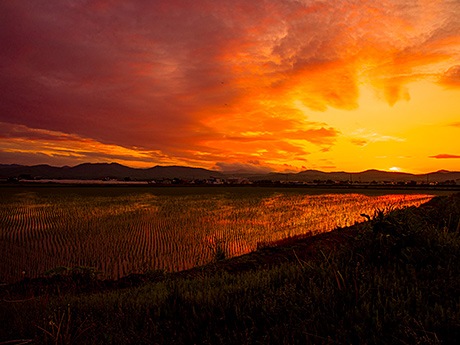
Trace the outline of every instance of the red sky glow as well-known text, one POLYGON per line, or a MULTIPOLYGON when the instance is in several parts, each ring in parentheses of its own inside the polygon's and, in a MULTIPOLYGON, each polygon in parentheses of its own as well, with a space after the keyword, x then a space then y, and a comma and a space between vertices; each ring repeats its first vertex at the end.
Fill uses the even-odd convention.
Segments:
POLYGON ((381 1, 283 0, 245 1, 121 0, 14 0, 0 3, 0 163, 74 165, 86 162, 116 162, 133 167, 150 167, 156 165, 183 165, 227 171, 245 169, 259 172, 278 171, 297 171, 308 169, 357 171, 375 169, 421 173, 443 169, 460 171, 460 2, 456 0, 381 1))

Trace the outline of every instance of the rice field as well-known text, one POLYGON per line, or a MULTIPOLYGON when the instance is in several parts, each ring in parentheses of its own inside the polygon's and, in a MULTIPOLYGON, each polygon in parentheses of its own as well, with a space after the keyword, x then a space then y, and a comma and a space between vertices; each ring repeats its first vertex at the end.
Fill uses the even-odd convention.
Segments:
POLYGON ((267 243, 289 237, 309 233, 315 234, 351 225, 364 220, 361 213, 372 214, 376 209, 397 208, 420 205, 434 196, 425 194, 388 194, 382 195, 314 193, 308 190, 296 189, 252 188, 248 187, 218 188, 195 187, 191 188, 153 188, 145 187, 131 188, 109 187, 59 187, 21 188, 1 188, 0 213, 0 281, 11 282, 25 277, 36 277, 51 269, 61 266, 72 267, 83 266, 96 268, 102 272, 102 277, 115 279, 131 273, 141 273, 153 270, 179 271, 207 263, 219 257, 232 257, 253 251, 262 243, 267 243))

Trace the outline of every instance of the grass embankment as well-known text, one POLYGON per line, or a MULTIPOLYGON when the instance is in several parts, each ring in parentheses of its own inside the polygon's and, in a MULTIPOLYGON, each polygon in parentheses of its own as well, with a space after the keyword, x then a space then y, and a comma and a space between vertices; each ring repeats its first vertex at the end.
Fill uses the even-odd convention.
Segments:
POLYGON ((437 198, 419 208, 411 208, 386 214, 376 213, 370 222, 309 238, 285 241, 282 246, 265 248, 251 254, 181 273, 156 276, 136 277, 144 282, 138 286, 123 288, 117 283, 90 282, 86 276, 86 290, 76 283, 66 292, 44 285, 44 291, 34 291, 35 297, 29 295, 38 286, 17 285, 4 288, 0 319, 0 339, 4 342, 16 339, 31 340, 35 343, 116 344, 299 344, 317 343, 421 344, 456 343, 460 337, 460 194, 450 197, 437 198))

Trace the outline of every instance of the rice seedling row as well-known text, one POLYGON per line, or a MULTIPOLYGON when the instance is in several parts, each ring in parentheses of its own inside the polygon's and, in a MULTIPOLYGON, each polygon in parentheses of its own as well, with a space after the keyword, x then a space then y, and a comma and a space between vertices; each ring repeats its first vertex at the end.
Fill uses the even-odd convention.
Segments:
POLYGON ((347 226, 363 220, 361 213, 371 214, 378 208, 416 206, 430 199, 432 195, 394 195, 368 196, 361 194, 330 194, 310 195, 304 191, 292 192, 257 191, 240 193, 238 189, 220 190, 210 193, 198 193, 193 189, 180 193, 169 194, 162 191, 143 189, 124 192, 113 192, 104 187, 83 195, 75 190, 42 188, 27 190, 9 190, 7 197, 0 201, 0 247, 3 257, 0 266, 0 281, 16 281, 25 275, 35 277, 57 266, 85 266, 94 267, 103 272, 105 277, 117 278, 130 273, 161 269, 172 271, 182 270, 220 258, 240 255, 256 249, 260 243, 268 243, 292 236, 308 233, 317 233, 347 226))

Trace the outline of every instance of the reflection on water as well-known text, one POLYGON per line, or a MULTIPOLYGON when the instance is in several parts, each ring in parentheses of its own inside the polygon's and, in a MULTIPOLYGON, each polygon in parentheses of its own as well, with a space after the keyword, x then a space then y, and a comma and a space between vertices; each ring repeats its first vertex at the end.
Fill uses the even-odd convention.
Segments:
POLYGON ((327 194, 309 195, 299 192, 261 194, 256 190, 242 194, 236 192, 168 195, 154 192, 142 192, 108 195, 103 189, 96 189, 91 193, 83 195, 75 193, 35 193, 17 194, 0 202, 0 249, 4 258, 0 264, 0 280, 9 281, 20 279, 24 270, 28 276, 35 276, 57 266, 93 266, 103 271, 106 277, 116 278, 134 272, 143 272, 156 269, 181 270, 204 264, 214 259, 244 254, 257 248, 258 243, 265 243, 307 233, 318 233, 355 224, 363 220, 362 213, 371 214, 377 209, 396 208, 419 205, 431 199, 431 195, 400 194, 396 195, 370 196, 359 194, 327 194))

